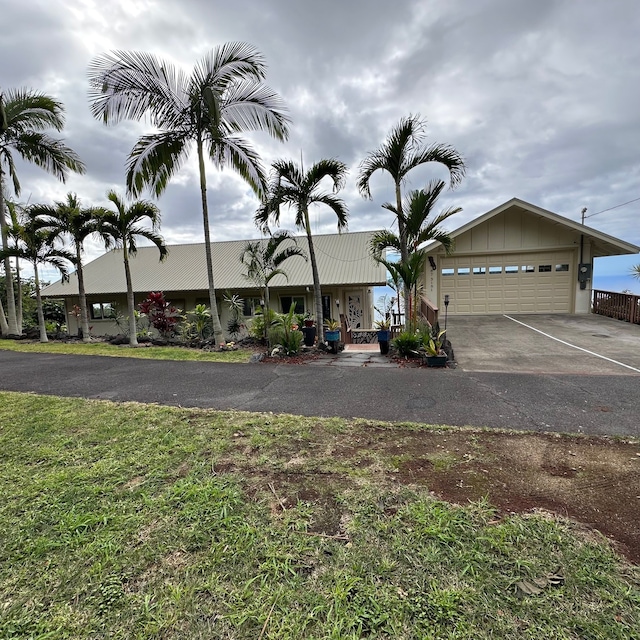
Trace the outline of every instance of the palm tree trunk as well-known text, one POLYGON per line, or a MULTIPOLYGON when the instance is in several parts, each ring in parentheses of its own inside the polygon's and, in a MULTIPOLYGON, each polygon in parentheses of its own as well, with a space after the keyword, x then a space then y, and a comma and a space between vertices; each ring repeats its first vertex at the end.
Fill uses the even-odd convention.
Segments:
MULTIPOLYGON (((409 255, 407 241, 406 227, 403 220, 402 199, 401 186, 398 180, 395 185, 396 199, 396 209, 400 244, 401 254, 401 262, 406 265, 408 264, 409 255)), ((405 330, 410 330, 411 326, 410 318, 411 310, 411 291, 403 282, 404 298, 404 309, 405 321, 404 326, 405 330)))
POLYGON ((77 243, 76 248, 77 267, 76 271, 78 280, 79 298, 81 318, 81 323, 83 338, 82 337, 83 342, 87 343, 91 341, 88 317, 86 297, 80 247, 77 243))
POLYGON ((40 342, 44 343, 48 342, 48 337, 46 331, 46 327, 42 303, 38 270, 37 263, 33 262, 34 270, 34 280, 36 293, 37 311, 40 334, 40 342))
POLYGON ((206 179, 202 140, 199 135, 197 142, 202 206, 205 246, 205 250, 209 295, 215 345, 221 345, 225 343, 224 336, 218 313, 215 293, 211 249, 208 209, 206 190, 206 179))
POLYGON ((322 314, 322 297, 319 274, 316 259, 307 207, 304 212, 305 229, 307 236, 309 252, 309 259, 311 263, 314 292, 314 299, 316 323, 317 328, 318 344, 324 341, 324 328, 322 314))
POLYGON ((131 347, 135 347, 139 346, 137 339, 137 332, 135 316, 135 302, 131 276, 129 263, 128 252, 125 240, 123 238, 123 254, 127 292, 127 301, 129 317, 129 330, 130 334, 129 339, 129 344, 131 347))
POLYGON ((269 289, 268 284, 265 284, 264 289, 264 307, 263 311, 264 317, 263 316, 264 326, 264 335, 265 341, 268 347, 268 323, 270 302, 269 297, 269 289))
POLYGON ((4 336, 8 336, 8 325, 5 314, 3 305, 0 299, 0 335, 4 336))
POLYGON ((16 319, 18 326, 19 333, 21 336, 23 329, 23 302, 22 295, 23 295, 20 271, 19 258, 16 258, 16 271, 17 293, 17 300, 16 319))
MULTIPOLYGON (((18 336, 22 334, 18 329, 16 310, 15 295, 11 266, 11 260, 7 256, 4 260, 6 287, 7 303, 7 335, 13 335, 18 336)), ((8 248, 8 233, 6 216, 5 211, 4 188, 4 174, 0 169, 0 230, 2 243, 2 247, 8 248)))

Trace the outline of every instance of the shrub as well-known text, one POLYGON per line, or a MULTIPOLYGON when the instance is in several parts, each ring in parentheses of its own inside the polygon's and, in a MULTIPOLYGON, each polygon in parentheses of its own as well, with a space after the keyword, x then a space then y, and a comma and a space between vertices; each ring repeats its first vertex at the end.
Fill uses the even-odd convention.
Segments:
POLYGON ((162 292, 151 292, 145 300, 138 305, 141 314, 147 316, 150 325, 154 327, 162 337, 170 337, 174 335, 176 331, 176 327, 182 319, 181 310, 171 305, 162 292))
MULTIPOLYGON (((263 313, 257 311, 250 324, 249 332, 252 337, 258 340, 262 340, 265 335, 265 319, 263 313)), ((275 319, 276 313, 271 309, 269 309, 267 314, 268 318, 268 325, 271 325, 275 319)))
POLYGON ((415 356, 422 344, 421 336, 417 333, 407 331, 403 331, 391 342, 400 355, 405 356, 415 356))
POLYGON ((302 332, 298 330, 298 326, 295 311, 295 301, 287 314, 277 314, 268 333, 269 342, 271 346, 279 345, 283 347, 286 355, 290 356, 298 353, 304 337, 302 332))

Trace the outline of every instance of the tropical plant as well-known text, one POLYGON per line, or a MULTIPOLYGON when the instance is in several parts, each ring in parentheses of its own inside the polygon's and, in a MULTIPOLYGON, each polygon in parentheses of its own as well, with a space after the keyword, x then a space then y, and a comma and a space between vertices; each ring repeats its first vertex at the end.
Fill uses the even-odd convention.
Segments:
POLYGON ((634 277, 640 280, 640 262, 639 264, 632 266, 630 270, 630 274, 634 277))
POLYGON ((171 304, 165 297, 164 292, 152 292, 148 294, 147 298, 138 305, 139 312, 147 317, 151 326, 157 330, 161 336, 168 338, 175 334, 177 326, 183 318, 181 310, 171 304))
MULTIPOLYGON (((417 115, 411 115, 394 126, 384 143, 377 149, 369 153, 360 165, 357 181, 357 186, 362 196, 371 200, 370 182, 372 175, 379 170, 388 172, 394 181, 395 205, 382 205, 394 212, 398 226, 398 247, 400 255, 400 262, 407 263, 410 251, 410 244, 408 235, 407 216, 404 209, 402 187, 410 171, 418 166, 432 162, 442 164, 448 168, 450 176, 450 184, 452 188, 459 184, 465 173, 465 163, 461 155, 451 145, 437 144, 424 145, 424 134, 426 123, 417 115)), ((405 297, 405 318, 410 318, 409 297, 405 297)))
POLYGON ((107 124, 116 123, 124 119, 140 120, 146 115, 157 131, 140 138, 129 155, 127 167, 127 190, 137 198, 147 186, 155 196, 159 196, 187 159, 192 142, 197 150, 210 306, 216 343, 223 343, 224 339, 217 308, 212 260, 205 162, 207 156, 218 170, 230 165, 260 198, 265 191, 266 179, 257 153, 240 134, 247 131, 265 131, 279 140, 287 139, 288 121, 280 96, 262 83, 267 72, 263 56, 250 45, 243 43, 228 43, 216 48, 197 64, 189 76, 169 62, 147 53, 119 51, 94 58, 89 68, 90 100, 93 115, 107 124))
MULTIPOLYGON (((84 173, 84 166, 75 152, 60 140, 49 135, 43 131, 50 128, 60 131, 64 125, 64 109, 61 103, 44 94, 25 89, 19 89, 0 94, 0 233, 3 249, 9 248, 8 237, 8 227, 5 211, 5 176, 9 176, 16 196, 20 195, 21 188, 12 151, 16 152, 23 160, 34 163, 64 182, 69 171, 84 173)), ((15 293, 8 254, 4 262, 7 293, 7 326, 6 331, 8 335, 19 335, 15 293)))
POLYGON ((340 329, 341 325, 340 321, 333 319, 326 319, 323 324, 327 331, 335 331, 340 329))
POLYGON ((296 323, 295 302, 293 302, 289 310, 286 314, 276 314, 268 333, 270 346, 274 347, 278 345, 281 346, 287 356, 296 355, 299 351, 304 338, 303 334, 298 328, 296 323))
POLYGON ((389 331, 390 329, 391 322, 390 317, 383 317, 383 319, 375 321, 374 324, 374 328, 378 330, 379 331, 389 331))
POLYGON ((242 263, 246 269, 245 277, 256 284, 262 291, 266 314, 270 308, 269 284, 274 277, 281 275, 288 280, 288 275, 282 266, 285 261, 295 256, 300 256, 307 260, 304 251, 298 247, 295 239, 286 231, 281 231, 272 235, 266 240, 249 241, 245 245, 240 257, 242 263), (289 246, 282 247, 283 243, 289 243, 289 246))
POLYGON ((157 232, 160 222, 160 212, 155 205, 147 201, 137 201, 127 206, 114 190, 108 192, 107 197, 116 207, 116 211, 106 210, 100 218, 99 231, 104 240, 107 249, 114 245, 122 250, 127 291, 127 299, 129 330, 129 345, 138 346, 136 327, 135 304, 129 257, 137 253, 137 237, 144 238, 152 242, 158 249, 160 253, 160 261, 164 260, 168 252, 163 239, 157 232), (151 230, 142 225, 146 222, 151 223, 151 230))
POLYGON ((68 193, 65 201, 55 202, 54 206, 44 205, 34 205, 31 209, 32 213, 40 218, 42 225, 50 232, 52 240, 61 238, 70 240, 72 249, 75 254, 75 261, 78 284, 80 315, 80 325, 83 341, 90 342, 89 317, 84 282, 84 276, 82 260, 83 246, 86 239, 99 231, 99 219, 107 210, 102 207, 89 207, 83 208, 77 195, 73 193, 68 193))
POLYGON ((40 332, 40 342, 47 342, 48 340, 41 293, 39 270, 40 265, 50 265, 59 271, 64 281, 68 279, 67 261, 73 262, 75 258, 69 251, 54 248, 50 234, 45 230, 39 227, 37 217, 28 210, 27 215, 27 221, 22 230, 19 245, 0 250, 0 260, 12 256, 29 261, 33 268, 38 321, 40 332))
POLYGON ((274 322, 277 313, 272 309, 265 310, 257 310, 251 321, 249 329, 249 334, 257 340, 264 340, 267 336, 268 328, 274 322))
POLYGON ((230 315, 227 325, 227 331, 235 341, 244 328, 242 321, 244 306, 244 302, 243 298, 236 294, 232 294, 227 291, 223 298, 228 307, 230 315))
POLYGON ((443 345, 446 334, 446 330, 441 330, 438 323, 432 325, 427 322, 424 327, 417 332, 420 337, 424 351, 429 356, 435 356, 444 355, 443 345))
POLYGON ((421 344, 421 338, 416 332, 410 331, 403 331, 392 341, 393 347, 397 350, 398 354, 404 357, 412 357, 418 355, 421 344))
POLYGON ((295 209, 295 225, 304 231, 307 237, 309 257, 311 263, 314 293, 315 319, 319 334, 318 341, 323 341, 322 329, 323 315, 321 286, 314 247, 308 209, 315 204, 322 204, 327 206, 336 214, 338 231, 346 230, 348 222, 348 207, 336 194, 344 185, 347 169, 346 164, 334 159, 323 159, 314 164, 305 172, 303 168, 291 161, 279 160, 273 163, 272 172, 266 197, 255 215, 255 224, 264 229, 268 229, 268 224, 271 219, 278 225, 280 221, 280 210, 283 205, 295 209), (321 184, 327 177, 333 184, 332 193, 321 189, 321 184))

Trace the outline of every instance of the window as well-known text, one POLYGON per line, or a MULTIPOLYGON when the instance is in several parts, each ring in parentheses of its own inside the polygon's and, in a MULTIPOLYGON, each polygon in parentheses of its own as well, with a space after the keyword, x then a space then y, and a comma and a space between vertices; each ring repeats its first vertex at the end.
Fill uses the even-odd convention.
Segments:
POLYGON ((255 314, 258 309, 261 313, 261 299, 253 297, 248 297, 243 299, 243 316, 247 317, 255 315, 255 314))
POLYGON ((516 265, 505 266, 505 273, 508 274, 513 274, 518 272, 518 266, 516 265))
POLYGON ((501 274, 502 272, 502 267, 500 266, 490 266, 489 269, 489 274, 492 275, 497 274, 501 274))
POLYGON ((280 298, 282 310, 282 313, 288 313, 291 307, 292 303, 295 303, 295 314, 305 314, 305 300, 304 296, 281 296, 280 298))
POLYGON ((558 272, 568 272, 569 270, 569 264, 556 264, 555 267, 555 271, 558 272))
POLYGON ((553 270, 552 269, 551 265, 539 265, 538 270, 539 273, 546 272, 550 272, 553 270))
POLYGON ((453 276, 455 273, 455 269, 451 268, 443 268, 441 271, 442 276, 453 276))
POLYGON ((534 273, 535 271, 535 266, 531 265, 524 265, 521 267, 521 271, 524 273, 534 273))
POLYGON ((460 267, 457 272, 459 276, 460 275, 469 275, 470 273, 470 268, 468 267, 460 267))
POLYGON ((486 267, 473 267, 473 274, 476 275, 482 275, 486 274, 486 267))
POLYGON ((112 319, 115 317, 115 313, 114 304, 110 302, 99 302, 90 304, 90 311, 91 319, 98 320, 108 319, 112 319))

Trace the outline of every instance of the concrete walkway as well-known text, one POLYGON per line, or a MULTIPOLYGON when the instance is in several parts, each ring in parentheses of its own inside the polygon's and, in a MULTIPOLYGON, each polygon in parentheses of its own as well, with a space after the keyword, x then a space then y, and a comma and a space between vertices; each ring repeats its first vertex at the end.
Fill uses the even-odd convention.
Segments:
POLYGON ((401 368, 401 364, 393 360, 387 355, 381 355, 378 344, 370 344, 356 345, 350 344, 345 346, 345 349, 337 354, 322 354, 319 358, 308 363, 311 366, 330 366, 353 367, 386 368, 401 368))

